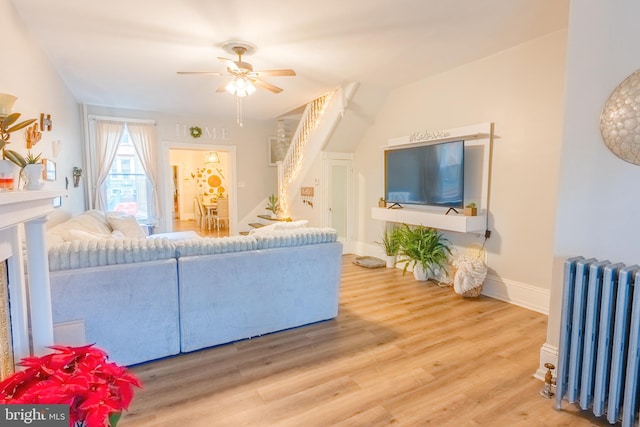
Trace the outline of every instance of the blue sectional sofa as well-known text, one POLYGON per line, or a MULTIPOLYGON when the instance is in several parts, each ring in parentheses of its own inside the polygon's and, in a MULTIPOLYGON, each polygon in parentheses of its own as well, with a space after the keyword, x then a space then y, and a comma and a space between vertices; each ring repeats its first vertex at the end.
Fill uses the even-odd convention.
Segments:
POLYGON ((276 230, 261 234, 223 238, 196 238, 180 240, 160 239, 127 239, 115 241, 86 240, 59 242, 49 249, 50 275, 54 331, 72 325, 82 328, 85 343, 94 343, 110 355, 110 359, 120 364, 129 365, 227 343, 334 318, 338 313, 342 247, 332 229, 298 228, 287 230, 276 230))

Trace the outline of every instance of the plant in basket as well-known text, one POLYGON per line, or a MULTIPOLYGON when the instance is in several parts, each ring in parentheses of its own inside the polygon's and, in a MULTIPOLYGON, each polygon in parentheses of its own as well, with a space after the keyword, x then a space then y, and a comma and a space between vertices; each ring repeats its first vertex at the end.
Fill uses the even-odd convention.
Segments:
POLYGON ((132 400, 135 387, 141 388, 140 380, 128 372, 126 368, 108 361, 107 353, 91 345, 81 347, 51 346, 54 352, 41 357, 26 357, 19 364, 27 369, 15 373, 0 383, 0 404, 68 404, 70 409, 70 425, 74 427, 115 427, 123 410, 127 410, 132 400))

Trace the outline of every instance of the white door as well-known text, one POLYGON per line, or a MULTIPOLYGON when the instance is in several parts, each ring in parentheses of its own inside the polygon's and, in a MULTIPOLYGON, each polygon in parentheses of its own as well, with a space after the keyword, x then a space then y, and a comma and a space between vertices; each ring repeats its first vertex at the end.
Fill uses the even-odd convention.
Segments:
POLYGON ((323 186, 326 190, 325 201, 326 199, 325 226, 336 229, 339 241, 343 243, 343 253, 351 253, 351 248, 353 205, 353 181, 352 177, 353 171, 353 165, 350 155, 325 153, 324 166, 325 185, 323 186))

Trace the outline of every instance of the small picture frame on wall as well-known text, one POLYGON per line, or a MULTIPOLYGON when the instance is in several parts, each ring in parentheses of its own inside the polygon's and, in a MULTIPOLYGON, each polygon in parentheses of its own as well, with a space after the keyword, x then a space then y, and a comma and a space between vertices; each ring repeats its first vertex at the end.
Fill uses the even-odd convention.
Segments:
POLYGON ((44 166, 43 169, 43 179, 46 181, 55 181, 56 179, 56 163, 53 161, 49 159, 45 159, 42 161, 44 166))
POLYGON ((278 138, 274 136, 269 136, 267 140, 267 144, 268 152, 267 150, 268 160, 269 166, 276 166, 276 162, 284 160, 285 157, 288 150, 290 141, 278 141, 278 138))

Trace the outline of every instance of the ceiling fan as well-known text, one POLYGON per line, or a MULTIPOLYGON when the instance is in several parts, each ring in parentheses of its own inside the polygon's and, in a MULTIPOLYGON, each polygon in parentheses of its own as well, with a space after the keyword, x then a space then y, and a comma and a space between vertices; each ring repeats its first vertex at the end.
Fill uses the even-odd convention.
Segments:
POLYGON ((235 53, 238 57, 237 61, 221 57, 217 58, 226 65, 226 73, 207 71, 178 71, 179 75, 192 74, 222 76, 227 75, 232 77, 230 81, 222 86, 218 87, 217 92, 222 92, 226 91, 237 96, 246 96, 252 93, 259 87, 270 91, 273 93, 280 93, 283 89, 263 80, 262 77, 283 76, 296 76, 295 70, 289 69, 264 70, 256 71, 251 64, 242 60, 243 55, 249 55, 255 51, 255 45, 247 42, 233 40, 224 43, 222 46, 228 53, 235 53))

